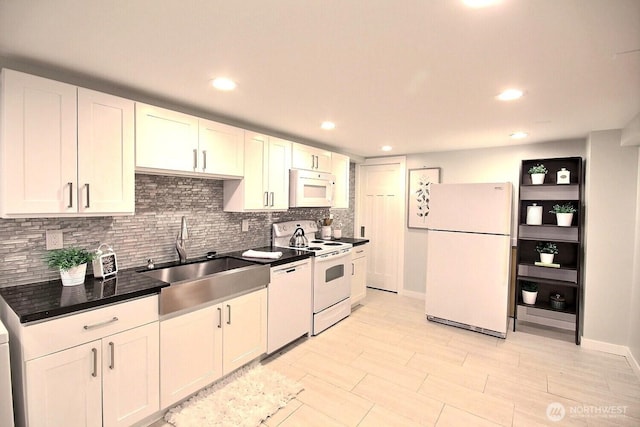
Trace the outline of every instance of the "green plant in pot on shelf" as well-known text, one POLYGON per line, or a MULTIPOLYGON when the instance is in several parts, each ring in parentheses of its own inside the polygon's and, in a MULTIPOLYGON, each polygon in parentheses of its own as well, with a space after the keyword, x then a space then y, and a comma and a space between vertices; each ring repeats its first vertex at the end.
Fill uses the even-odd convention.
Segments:
POLYGON ((64 286, 70 286, 84 283, 87 265, 87 263, 92 261, 96 256, 95 252, 79 248, 72 247, 68 248, 53 250, 47 253, 46 260, 49 267, 56 268, 60 271, 61 279, 64 286))
POLYGON ((524 281, 526 282, 522 282, 521 288, 523 303, 532 305, 535 304, 537 297, 538 291, 538 287, 537 283, 524 281))
POLYGON ((543 184, 545 177, 548 172, 547 168, 542 164, 538 164, 531 167, 528 172, 531 176, 531 183, 535 185, 543 184))
POLYGON ((558 254, 558 249, 556 244, 552 242, 538 242, 536 246, 536 250, 540 255, 540 262, 548 264, 554 263, 553 262, 554 255, 558 254))
POLYGON ((555 204, 550 212, 556 215, 557 223, 558 226, 571 226, 573 218, 573 214, 578 210, 570 203, 566 203, 562 204, 555 204))

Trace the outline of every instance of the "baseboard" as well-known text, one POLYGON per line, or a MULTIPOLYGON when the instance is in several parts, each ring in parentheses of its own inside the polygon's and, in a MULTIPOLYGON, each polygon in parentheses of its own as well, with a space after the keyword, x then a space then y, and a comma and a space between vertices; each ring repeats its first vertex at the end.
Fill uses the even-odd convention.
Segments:
POLYGON ((425 293, 421 292, 404 290, 404 289, 399 292, 400 295, 416 299, 420 299, 424 300, 425 298, 425 293))
POLYGON ((586 349, 594 350, 608 353, 623 356, 625 357, 632 368, 636 376, 640 379, 640 365, 627 346, 613 344, 581 337, 581 346, 586 349))

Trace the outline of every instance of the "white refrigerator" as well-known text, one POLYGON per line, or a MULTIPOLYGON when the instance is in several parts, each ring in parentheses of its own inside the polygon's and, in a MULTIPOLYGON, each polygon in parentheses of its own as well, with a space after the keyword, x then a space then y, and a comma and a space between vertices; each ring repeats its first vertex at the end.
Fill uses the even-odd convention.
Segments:
POLYGON ((427 220, 428 235, 425 306, 426 315, 429 320, 505 338, 508 325, 508 305, 511 241, 512 183, 454 184, 435 184, 430 185, 430 209, 427 220))

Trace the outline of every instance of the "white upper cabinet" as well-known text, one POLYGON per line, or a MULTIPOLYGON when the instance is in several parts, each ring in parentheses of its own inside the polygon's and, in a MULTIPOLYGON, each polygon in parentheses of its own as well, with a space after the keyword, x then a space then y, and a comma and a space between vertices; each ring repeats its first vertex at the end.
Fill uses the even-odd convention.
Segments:
POLYGON ((133 128, 133 101, 86 90, 67 84, 3 68, 1 80, 1 101, 2 127, 0 139, 0 187, 1 191, 0 210, 3 218, 133 214, 134 209, 133 128))
POLYGON ((336 153, 332 153, 331 162, 332 160, 332 170, 331 172, 335 177, 333 192, 333 208, 349 208, 349 192, 350 160, 348 156, 336 153))
POLYGON ((244 170, 244 130, 239 128, 203 119, 199 119, 199 144, 200 158, 199 169, 204 173, 232 177, 242 177, 244 170))
POLYGON ((199 118, 194 116, 141 103, 136 103, 136 170, 143 172, 217 178, 233 178, 242 177, 244 165, 244 130, 231 126, 199 118))
POLYGON ((288 210, 289 180, 289 170, 291 166, 291 142, 277 138, 255 133, 245 132, 245 143, 244 178, 240 180, 229 180, 224 182, 224 210, 236 212, 260 210, 288 210))
POLYGON ((198 118, 189 115, 141 103, 136 103, 136 169, 151 172, 171 171, 196 172, 198 160, 198 118))
POLYGON ((310 170, 331 173, 332 165, 332 153, 329 151, 297 143, 293 143, 292 168, 310 170))

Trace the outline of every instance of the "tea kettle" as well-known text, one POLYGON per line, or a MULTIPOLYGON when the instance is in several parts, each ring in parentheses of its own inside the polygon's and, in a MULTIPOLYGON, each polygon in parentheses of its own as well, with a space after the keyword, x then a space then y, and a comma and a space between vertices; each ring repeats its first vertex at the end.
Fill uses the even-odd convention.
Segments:
POLYGON ((289 244, 292 247, 308 247, 308 240, 306 236, 305 238, 304 231, 298 224, 298 226, 290 239, 289 244))

